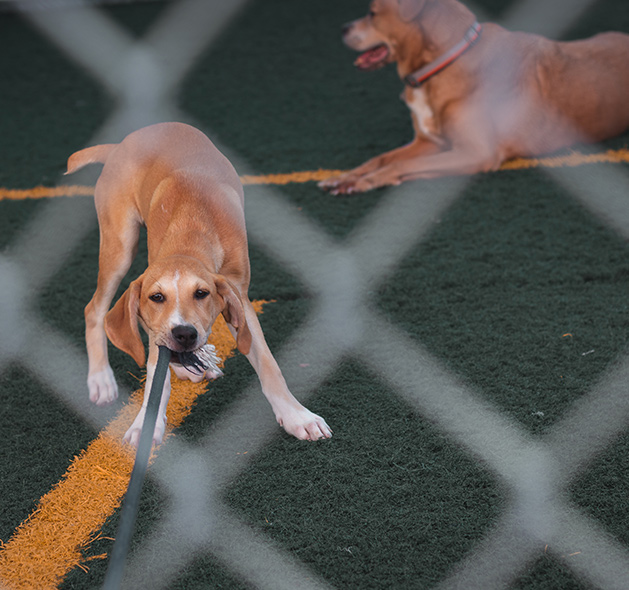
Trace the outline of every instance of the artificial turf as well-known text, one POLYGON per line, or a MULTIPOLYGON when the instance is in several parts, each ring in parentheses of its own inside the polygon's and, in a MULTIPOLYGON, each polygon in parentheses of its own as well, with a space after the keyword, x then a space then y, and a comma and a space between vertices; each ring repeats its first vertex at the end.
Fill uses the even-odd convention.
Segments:
MULTIPOLYGON (((462 195, 371 293, 372 305, 455 374, 469 388, 533 437, 544 437, 627 350, 628 243, 595 218, 539 169, 487 173, 471 178, 462 195)), ((303 444, 278 431, 271 441, 223 491, 224 501, 253 529, 303 563, 333 588, 432 588, 442 581, 494 526, 509 497, 499 477, 398 394, 375 370, 349 355, 328 375, 307 404, 330 422, 336 436, 322 444, 303 444)), ((316 3, 258 0, 250 2, 195 64, 176 97, 181 108, 256 174, 351 167, 412 137, 407 111, 399 99, 400 83, 392 69, 365 75, 352 69, 353 56, 340 42, 340 24, 365 13, 365 0, 322 0, 316 3)), ((86 144, 115 106, 115 101, 18 14, 0 12, 0 39, 7 50, 0 53, 2 132, 0 139, 0 188, 27 188, 58 183, 68 155, 86 144)), ((96 434, 17 360, 0 368, 1 481, 0 539, 5 543, 96 434)), ((570 485, 570 500, 628 550, 629 432, 623 433, 570 485)), ((93 293, 97 270, 98 232, 94 226, 55 275, 39 291, 32 310, 75 345, 83 346, 83 308, 93 293)), ((280 351, 314 310, 313 294, 260 243, 251 240, 252 299, 272 300, 260 319, 271 349, 280 351)), ((272 189, 338 245, 350 237, 397 188, 346 198, 331 197, 311 182, 272 189)), ((175 434, 182 441, 194 445, 215 425, 256 377, 244 356, 228 360, 225 377, 213 384, 175 434)), ((209 552, 198 555, 173 578, 170 589, 253 587, 209 552)), ((562 559, 542 552, 510 586, 517 590, 590 588, 562 559)), ((629 11, 621 0, 596 1, 563 35, 570 39, 608 29, 629 31, 629 11)), ((11 255, 22 230, 46 205, 40 200, 0 201, 0 253, 11 255)), ((156 529, 169 502, 160 487, 149 478, 144 489, 134 544, 136 548, 156 529)), ((115 21, 140 37, 167 7, 162 1, 103 8, 115 21)), ((107 559, 97 559, 68 573, 59 588, 86 589, 102 585, 107 559)), ((139 370, 122 352, 111 350, 112 365, 122 386, 136 389, 139 370)), ((89 546, 89 556, 109 553, 118 521, 118 511, 104 524, 101 537, 89 546)), ((514 2, 479 1, 489 18, 500 18, 514 2)), ((597 173, 627 169, 624 164, 592 165, 597 173)), ((605 148, 625 147, 629 134, 606 142, 605 148)), ((145 255, 142 249, 129 277, 141 272, 145 255)), ((426 183, 415 182, 412 197, 421 199, 426 183)), ((253 201, 262 189, 248 185, 245 197, 253 201)))

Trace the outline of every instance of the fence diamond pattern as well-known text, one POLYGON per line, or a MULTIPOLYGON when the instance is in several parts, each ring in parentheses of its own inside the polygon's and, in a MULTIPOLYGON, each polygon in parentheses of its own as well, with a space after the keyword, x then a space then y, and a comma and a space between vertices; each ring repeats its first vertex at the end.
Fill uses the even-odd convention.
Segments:
MULTIPOLYGON (((629 553, 566 499, 566 489, 575 476, 623 430, 629 417, 629 358, 620 363, 543 438, 535 439, 447 372, 423 347, 392 325, 370 304, 368 294, 392 272, 405 253, 422 241, 436 220, 455 202, 465 187, 465 178, 442 184, 423 183, 421 199, 410 185, 387 193, 379 206, 344 243, 335 243, 304 217, 296 215, 271 188, 246 203, 249 235, 303 281, 316 296, 315 310, 277 357, 281 367, 298 366, 300 358, 317 356, 317 370, 284 371, 296 390, 313 393, 344 357, 356 356, 375 370, 421 415, 435 421, 444 432, 490 469, 510 490, 510 504, 487 536, 438 588, 505 588, 549 543, 559 555, 588 540, 589 553, 570 565, 578 576, 601 588, 625 588, 629 575, 629 553)), ((255 382, 230 412, 194 449, 173 438, 152 473, 172 499, 169 510, 155 531, 128 562, 124 587, 165 589, 197 551, 209 552, 256 588, 321 589, 330 587, 291 555, 241 522, 214 492, 245 468, 246 461, 234 466, 227 453, 245 436, 250 462, 277 429, 271 417, 260 426, 262 398, 255 382), (168 541, 174 537, 180 540, 176 547, 168 541)), ((173 94, 196 58, 245 4, 245 0, 184 0, 172 4, 142 40, 133 40, 99 10, 89 6, 61 14, 44 1, 25 4, 22 13, 116 97, 118 107, 90 144, 117 140, 132 130, 160 120, 190 120, 174 106, 173 94)), ((100 427, 87 399, 83 377, 88 359, 49 327, 28 308, 40 285, 57 272, 95 221, 91 204, 78 200, 48 203, 0 261, 0 334, 22 334, 20 341, 0 339, 0 371, 17 359, 49 386, 78 416, 100 427)), ((629 238, 629 206, 617 196, 628 192, 629 180, 618 171, 599 176, 593 168, 551 172, 553 179, 624 236, 629 238)), ((553 3, 549 18, 541 17, 552 5, 538 0, 521 0, 503 20, 508 27, 531 29, 544 22, 543 34, 558 36, 569 15, 577 17, 593 0, 564 0, 553 3)))

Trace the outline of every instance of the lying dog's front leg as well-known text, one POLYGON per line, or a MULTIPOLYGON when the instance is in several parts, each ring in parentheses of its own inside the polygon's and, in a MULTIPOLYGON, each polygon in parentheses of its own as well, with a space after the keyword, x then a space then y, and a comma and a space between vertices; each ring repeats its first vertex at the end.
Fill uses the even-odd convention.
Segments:
MULTIPOLYGON (((130 428, 127 431, 124 437, 124 442, 137 448, 139 444, 141 434, 156 366, 157 358, 157 346, 150 344, 149 357, 147 364, 147 374, 143 401, 142 406, 130 428)), ((153 445, 157 445, 161 444, 165 433, 167 420, 166 411, 170 395, 171 387, 171 383, 170 370, 167 370, 162 392, 155 426, 153 434, 153 445)))
POLYGON ((267 345, 256 314, 249 301, 245 299, 244 304, 247 324, 252 335, 252 345, 247 357, 259 377, 263 393, 271 405, 277 421, 287 432, 299 439, 312 441, 332 437, 332 431, 323 418, 313 413, 303 406, 290 392, 279 367, 267 345))
MULTIPOLYGON (((334 195, 341 195, 362 192, 370 188, 361 188, 366 184, 365 180, 387 168, 393 162, 416 159, 421 157, 440 152, 442 148, 432 142, 417 137, 413 142, 375 157, 354 169, 339 176, 329 178, 320 182, 318 186, 334 195)), ((388 184, 400 184, 397 180, 392 178, 390 182, 386 182, 378 186, 388 184)))
POLYGON ((454 149, 432 155, 396 159, 370 173, 346 182, 338 189, 336 194, 347 194, 364 192, 385 186, 398 185, 403 182, 420 179, 432 179, 447 176, 469 175, 496 170, 500 166, 502 159, 498 154, 482 145, 454 149))
POLYGON ((362 192, 389 185, 420 179, 431 179, 448 176, 472 175, 477 173, 493 171, 498 169, 503 159, 490 149, 484 149, 484 146, 479 145, 456 149, 434 155, 415 159, 395 161, 386 167, 362 178, 355 184, 355 191, 362 192))

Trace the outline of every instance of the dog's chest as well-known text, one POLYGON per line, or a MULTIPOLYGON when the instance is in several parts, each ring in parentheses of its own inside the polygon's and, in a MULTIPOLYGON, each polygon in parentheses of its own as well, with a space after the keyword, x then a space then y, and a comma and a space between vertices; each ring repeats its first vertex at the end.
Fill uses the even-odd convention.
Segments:
POLYGON ((417 132, 434 142, 440 144, 444 143, 444 139, 440 136, 440 130, 433 111, 428 101, 425 89, 421 88, 415 88, 413 89, 407 88, 402 97, 410 110, 414 120, 417 132))

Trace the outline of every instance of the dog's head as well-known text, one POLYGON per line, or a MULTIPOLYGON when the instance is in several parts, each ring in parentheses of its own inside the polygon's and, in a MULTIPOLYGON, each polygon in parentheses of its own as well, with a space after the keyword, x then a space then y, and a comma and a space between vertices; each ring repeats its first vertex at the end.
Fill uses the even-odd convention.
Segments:
POLYGON ((143 274, 130 285, 105 318, 106 334, 115 346, 128 354, 142 367, 145 362, 145 350, 140 336, 139 323, 158 345, 162 345, 177 353, 194 352, 206 344, 215 320, 222 313, 226 321, 237 330, 237 347, 244 354, 248 354, 251 344, 251 334, 247 326, 241 296, 233 284, 222 275, 211 273, 198 261, 182 256, 151 264, 143 274))
POLYGON ((372 0, 368 14, 364 17, 346 24, 343 28, 343 41, 351 48, 362 53, 356 60, 355 64, 359 69, 369 71, 378 69, 387 64, 406 58, 404 53, 421 44, 421 40, 418 36, 419 30, 415 22, 420 16, 426 5, 435 0, 372 0))

